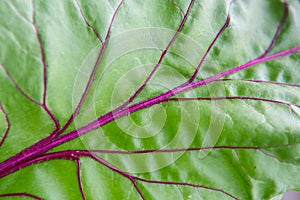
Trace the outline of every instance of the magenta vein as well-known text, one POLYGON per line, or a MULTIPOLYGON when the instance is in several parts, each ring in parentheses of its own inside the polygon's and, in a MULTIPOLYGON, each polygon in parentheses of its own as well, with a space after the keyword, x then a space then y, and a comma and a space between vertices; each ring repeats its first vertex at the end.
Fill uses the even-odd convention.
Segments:
POLYGON ((60 125, 58 120, 52 112, 47 106, 46 100, 47 96, 47 91, 48 83, 47 78, 48 80, 47 73, 47 63, 46 58, 45 49, 40 32, 35 20, 35 15, 34 0, 32 0, 32 24, 35 30, 37 38, 39 44, 42 61, 43 67, 43 80, 44 84, 43 95, 43 100, 41 105, 50 117, 54 123, 56 128, 53 132, 53 133, 60 128, 60 125))
MULTIPOLYGON (((280 161, 281 162, 278 158, 262 150, 262 149, 275 148, 290 146, 292 144, 285 144, 287 145, 261 147, 255 146, 217 146, 196 148, 180 149, 171 149, 153 150, 131 151, 131 152, 112 150, 68 150, 59 152, 49 153, 36 158, 21 164, 20 166, 16 166, 15 169, 10 169, 16 171, 25 167, 33 164, 55 159, 61 159, 76 160, 77 164, 79 170, 80 168, 79 157, 89 157, 95 160, 101 164, 118 173, 130 180, 134 185, 135 188, 142 198, 142 199, 146 199, 145 198, 138 186, 135 180, 137 180, 149 183, 176 185, 195 187, 206 189, 222 193, 234 199, 238 198, 220 189, 213 188, 205 186, 187 183, 181 182, 167 182, 163 181, 151 180, 140 178, 129 174, 115 167, 106 161, 97 156, 91 153, 114 153, 123 154, 146 153, 166 153, 182 151, 195 151, 211 149, 220 149, 243 150, 241 149, 248 150, 256 150, 260 151, 268 156, 280 161)), ((80 170, 77 173, 80 178, 80 170)), ((293 162, 289 164, 294 164, 293 162)))
POLYGON ((170 101, 191 101, 200 100, 209 101, 226 100, 246 100, 259 101, 263 101, 272 103, 281 104, 285 105, 290 106, 292 105, 297 107, 300 108, 300 105, 290 103, 282 101, 269 99, 265 98, 252 97, 242 96, 226 96, 222 97, 198 97, 192 98, 170 98, 163 100, 167 102, 170 101))
POLYGON ((92 150, 76 150, 79 151, 87 151, 92 153, 115 154, 123 154, 128 155, 143 154, 162 153, 172 153, 183 152, 196 151, 200 151, 216 149, 237 149, 256 150, 261 149, 266 147, 250 146, 210 146, 208 147, 189 148, 169 149, 158 149, 138 150, 133 151, 115 150, 96 150, 90 149, 92 150))
POLYGON ((137 191, 142 199, 142 200, 146 200, 146 199, 144 195, 138 185, 136 181, 136 178, 132 178, 131 181, 133 183, 134 187, 137 191))
POLYGON ((0 173, 0 178, 1 178, 7 175, 24 168, 37 163, 41 163, 47 161, 56 159, 59 160, 64 160, 77 161, 78 159, 77 155, 74 155, 72 152, 70 155, 69 151, 65 151, 67 152, 59 152, 51 153, 43 155, 39 155, 35 157, 30 160, 26 160, 18 165, 12 165, 8 170, 3 173, 0 173))
POLYGON ((60 125, 59 121, 52 112, 47 106, 43 104, 42 106, 43 108, 47 113, 50 117, 54 123, 56 128, 55 129, 52 133, 53 134, 54 134, 60 129, 60 125))
POLYGON ((242 79, 235 79, 228 78, 224 79, 221 79, 214 81, 217 82, 234 81, 241 81, 246 82, 261 83, 269 84, 280 85, 294 87, 299 87, 300 89, 300 84, 289 83, 277 82, 273 81, 259 80, 242 79))
POLYGON ((12 168, 6 172, 0 174, 0 177, 3 177, 13 172, 29 166, 33 164, 39 163, 51 160, 58 159, 65 159, 75 161, 73 160, 77 161, 79 156, 82 157, 88 157, 93 159, 99 163, 112 170, 118 173, 128 179, 133 183, 135 188, 139 194, 143 199, 144 200, 145 199, 141 191, 136 183, 135 178, 131 175, 115 167, 106 161, 95 155, 94 155, 87 151, 78 151, 66 150, 68 151, 57 152, 46 154, 33 159, 22 163, 18 166, 16 166, 12 168))
POLYGON ((262 55, 257 58, 262 58, 269 54, 270 52, 273 48, 278 38, 278 36, 279 36, 283 26, 287 18, 289 10, 288 3, 285 1, 283 2, 284 6, 284 13, 280 23, 279 26, 278 26, 274 36, 269 46, 262 55))
POLYGON ((4 71, 7 76, 17 89, 22 95, 30 101, 40 106, 42 105, 41 103, 31 97, 23 90, 12 76, 7 69, 4 64, 0 64, 4 71))
POLYGON ((11 125, 8 115, 6 111, 0 101, 0 109, 3 113, 7 124, 7 127, 3 136, 2 137, 1 141, 0 142, 0 147, 1 147, 6 139, 11 127, 11 125))
POLYGON ((108 43, 110 36, 112 26, 118 12, 120 8, 124 2, 124 0, 121 0, 113 14, 110 23, 106 36, 105 40, 101 48, 96 61, 93 68, 92 72, 89 78, 88 82, 79 102, 74 112, 65 125, 57 134, 58 135, 62 133, 68 128, 75 118, 79 113, 82 106, 88 94, 92 84, 94 80, 95 75, 101 61, 104 53, 108 44, 108 43))
POLYGON ((139 188, 136 182, 136 180, 149 183, 154 183, 168 185, 177 185, 201 188, 218 192, 220 192, 234 199, 238 199, 236 197, 228 193, 223 190, 205 186, 195 184, 180 182, 174 182, 162 181, 150 180, 137 177, 129 174, 117 168, 101 158, 97 156, 92 154, 88 151, 87 150, 81 151, 68 150, 66 151, 57 152, 46 154, 44 155, 27 162, 21 164, 22 169, 23 168, 30 165, 56 159, 63 159, 74 160, 76 156, 83 157, 88 157, 93 159, 99 163, 116 172, 128 179, 133 183, 135 188, 143 200, 145 200, 145 197, 142 192, 139 188))
POLYGON ((60 159, 64 159, 74 161, 74 159, 77 163, 78 166, 78 157, 87 157, 91 158, 97 162, 128 179, 133 183, 135 188, 143 200, 145 200, 145 198, 141 191, 136 183, 135 177, 115 167, 106 161, 99 157, 90 153, 91 152, 85 151, 78 151, 66 150, 68 151, 64 151, 51 153, 46 154, 25 162, 19 165, 14 167, 4 174, 0 174, 0 178, 8 174, 21 169, 29 166, 33 164, 39 163, 51 160, 60 159))
POLYGON ((29 96, 19 85, 9 72, 6 67, 2 64, 0 64, 4 70, 4 71, 8 77, 12 82, 20 93, 26 98, 30 101, 42 107, 47 113, 53 121, 55 125, 56 129, 52 132, 54 132, 60 128, 59 122, 58 120, 52 112, 47 106, 46 103, 47 83, 47 66, 46 61, 45 50, 43 45, 41 36, 38 28, 35 22, 34 11, 34 1, 32 0, 32 10, 33 8, 32 18, 33 22, 32 23, 28 21, 25 17, 23 17, 13 5, 11 5, 23 18, 31 24, 32 24, 35 30, 37 37, 40 49, 42 59, 43 67, 44 84, 43 95, 43 103, 40 102, 29 96))
POLYGON ((296 163, 284 161, 280 159, 276 156, 261 149, 259 149, 260 152, 271 158, 276 160, 281 163, 290 164, 298 167, 299 165, 296 164, 296 163))
POLYGON ((199 71, 203 64, 206 59, 207 56, 216 42, 220 37, 225 30, 227 28, 228 28, 230 21, 230 10, 231 4, 233 1, 232 2, 231 0, 230 5, 226 20, 225 22, 215 37, 209 46, 204 55, 201 59, 200 62, 197 67, 193 74, 190 78, 184 85, 191 83, 195 80, 196 77, 199 72, 199 71))
POLYGON ((0 197, 27 197, 38 200, 43 200, 43 198, 38 197, 34 195, 26 193, 10 193, 6 194, 0 194, 0 197))
POLYGON ((83 185, 82 180, 81 167, 81 163, 80 159, 78 159, 76 160, 77 170, 77 174, 79 186, 81 193, 83 199, 85 200, 87 199, 85 194, 83 185))
POLYGON ((41 36, 39 29, 35 21, 35 17, 34 0, 32 0, 32 24, 35 30, 39 45, 42 60, 43 68, 43 75, 44 81, 43 104, 46 105, 47 86, 47 66, 46 59, 45 50, 41 36))
POLYGON ((136 182, 136 177, 133 176, 123 171, 112 165, 108 162, 104 160, 98 156, 94 155, 89 152, 84 152, 78 151, 76 152, 78 156, 86 156, 91 158, 108 168, 118 173, 124 177, 128 179, 133 183, 134 187, 143 200, 145 200, 145 198, 142 192, 138 186, 136 182))
MULTIPOLYGON (((95 155, 94 153, 117 154, 121 154, 119 155, 125 154, 130 155, 141 154, 164 153, 188 152, 193 151, 216 150, 222 150, 226 149, 233 150, 251 150, 260 151, 264 149, 271 149, 282 148, 297 145, 299 145, 300 143, 296 143, 294 144, 287 144, 275 146, 261 146, 263 147, 255 146, 230 146, 226 145, 216 146, 201 147, 191 148, 167 149, 158 149, 138 150, 134 151, 112 150, 68 150, 51 153, 43 154, 44 155, 39 155, 31 160, 28 160, 20 164, 21 165, 14 166, 4 173, 0 174, 0 177, 3 177, 11 173, 33 164, 49 160, 56 159, 65 159, 73 161, 77 161, 79 156, 84 157, 91 157, 95 160, 94 156, 96 156, 99 161, 103 162, 106 166, 110 168, 115 168, 112 165, 104 161, 95 155)), ((125 173, 121 174, 129 179, 131 178, 124 172, 125 173)), ((116 172, 121 173, 119 169, 115 169, 116 172)))
POLYGON ((200 188, 213 191, 222 193, 228 196, 233 199, 237 200, 239 199, 235 196, 229 193, 224 191, 224 190, 211 187, 196 184, 180 182, 164 181, 160 181, 147 179, 136 177, 135 176, 136 180, 137 180, 148 183, 153 183, 157 184, 170 185, 185 186, 197 188, 200 188))
MULTIPOLYGON (((25 157, 33 152, 36 152, 42 146, 44 146, 50 142, 52 138, 52 135, 49 135, 49 136, 43 139, 29 147, 25 149, 19 153, 8 159, 0 163, 0 168, 10 169, 18 165, 18 163, 21 163, 28 160, 29 158, 25 158, 25 157)), ((38 157, 42 153, 38 153, 34 156, 31 155, 30 158, 34 158, 38 157)), ((0 171, 0 175, 1 177, 1 173, 0 171)))
POLYGON ((78 7, 82 17, 87 26, 93 31, 97 38, 100 42, 102 45, 103 43, 103 41, 100 35, 96 30, 94 26, 89 23, 83 11, 83 10, 80 5, 78 1, 79 0, 75 0, 75 2, 77 6, 78 7))
POLYGON ((279 145, 275 146, 231 146, 227 145, 215 146, 199 147, 191 148, 168 149, 157 149, 137 150, 133 151, 115 150, 97 150, 93 149, 89 150, 73 150, 76 151, 84 151, 94 153, 114 154, 141 154, 160 153, 172 153, 190 151, 195 151, 214 150, 222 149, 239 150, 256 150, 271 149, 275 149, 288 147, 298 145, 300 144, 298 141, 298 143, 288 144, 279 145))

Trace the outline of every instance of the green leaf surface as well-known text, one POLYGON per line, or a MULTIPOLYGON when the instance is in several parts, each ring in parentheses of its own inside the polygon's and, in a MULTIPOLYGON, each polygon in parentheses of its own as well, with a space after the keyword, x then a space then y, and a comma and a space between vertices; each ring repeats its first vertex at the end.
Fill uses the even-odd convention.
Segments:
POLYGON ((187 200, 210 199, 280 199, 287 190, 300 190, 299 174, 300 170, 300 53, 300 2, 296 0, 274 0, 270 1, 252 0, 121 0, 25 0, 1 0, 0 5, 0 145, 0 199, 43 199, 47 200, 72 199, 170 199, 187 200))

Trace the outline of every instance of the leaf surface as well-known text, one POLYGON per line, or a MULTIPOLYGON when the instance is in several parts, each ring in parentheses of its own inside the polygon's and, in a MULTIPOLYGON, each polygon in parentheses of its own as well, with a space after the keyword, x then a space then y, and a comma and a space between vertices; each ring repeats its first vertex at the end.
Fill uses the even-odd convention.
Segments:
POLYGON ((186 200, 199 199, 279 199, 288 190, 300 190, 298 175, 300 171, 299 151, 300 147, 300 56, 299 52, 300 46, 300 4, 298 0, 274 1, 247 0, 243 1, 195 0, 190 1, 168 0, 110 0, 38 1, 2 0, 0 4, 1 19, 0 24, 0 130, 0 198, 11 199, 178 199, 186 200))

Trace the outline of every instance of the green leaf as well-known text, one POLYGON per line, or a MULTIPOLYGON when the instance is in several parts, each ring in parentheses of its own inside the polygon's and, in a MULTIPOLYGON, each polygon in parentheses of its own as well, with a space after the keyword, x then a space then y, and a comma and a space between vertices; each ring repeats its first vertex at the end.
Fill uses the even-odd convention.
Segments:
POLYGON ((2 0, 0 7, 0 103, 0 197, 6 199, 179 199, 187 200, 197 199, 280 199, 287 190, 300 190, 298 175, 300 171, 299 149, 300 145, 300 53, 300 12, 300 2, 296 0, 276 0, 272 1, 250 0, 183 0, 70 0, 66 1, 54 0, 2 0))

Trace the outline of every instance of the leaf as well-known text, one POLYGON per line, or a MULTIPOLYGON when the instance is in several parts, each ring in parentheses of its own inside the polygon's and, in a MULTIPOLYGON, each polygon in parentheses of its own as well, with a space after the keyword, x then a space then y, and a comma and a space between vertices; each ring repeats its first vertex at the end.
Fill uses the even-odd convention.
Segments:
POLYGON ((182 199, 279 199, 288 190, 300 190, 298 175, 300 171, 300 162, 298 154, 300 146, 300 83, 299 62, 300 36, 299 15, 300 3, 296 0, 261 1, 257 0, 234 1, 198 0, 145 0, 141 1, 125 0, 22 1, 16 0, 5 0, 0 2, 1 19, 0 24, 0 139, 0 197, 6 199, 182 199))

